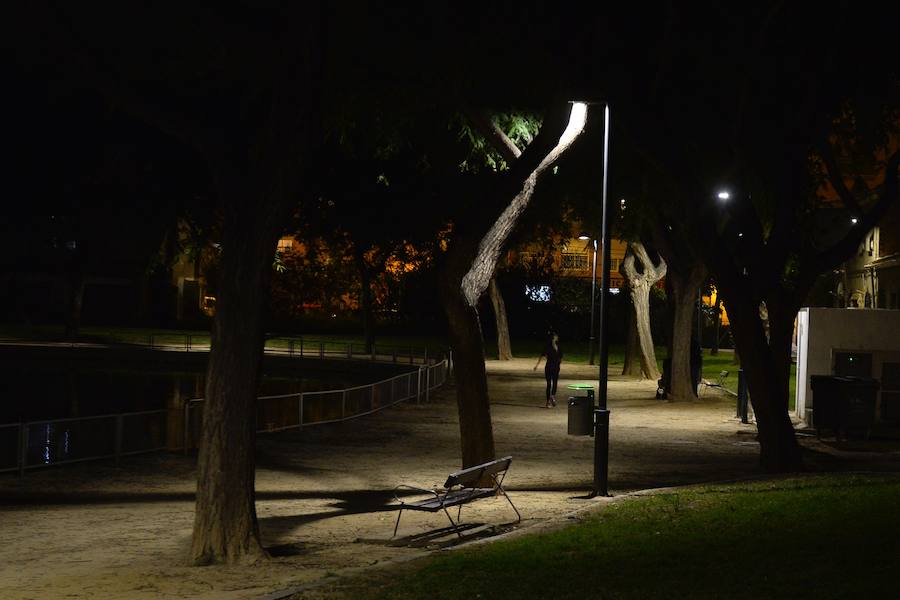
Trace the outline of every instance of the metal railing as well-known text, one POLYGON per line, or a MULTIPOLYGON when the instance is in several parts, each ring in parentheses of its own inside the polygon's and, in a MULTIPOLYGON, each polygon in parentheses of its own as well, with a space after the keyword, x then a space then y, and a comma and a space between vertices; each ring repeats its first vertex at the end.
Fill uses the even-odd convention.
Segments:
MULTIPOLYGON (((331 358, 364 359, 375 361, 410 364, 427 364, 429 357, 439 355, 443 352, 430 352, 427 346, 384 344, 373 344, 370 350, 366 351, 365 344, 360 342, 286 336, 276 336, 268 334, 264 343, 264 351, 270 354, 309 358, 331 358)), ((143 336, 134 336, 126 341, 114 340, 103 342, 79 342, 61 341, 53 344, 74 347, 96 346, 129 347, 144 347, 154 350, 163 350, 187 352, 208 352, 210 348, 210 334, 204 334, 169 332, 150 332, 143 336)))
MULTIPOLYGON (((202 427, 203 399, 194 399, 186 402, 183 409, 166 409, 85 417, 35 421, 0 425, 0 472, 17 471, 21 474, 30 469, 76 462, 113 458, 117 461, 124 456, 160 451, 164 449, 187 452, 196 446, 202 427)), ((443 385, 449 374, 450 360, 445 359, 439 362, 423 365, 413 371, 370 384, 343 389, 258 397, 257 407, 257 432, 264 433, 347 420, 364 416, 406 400, 429 401, 431 391, 443 385)))

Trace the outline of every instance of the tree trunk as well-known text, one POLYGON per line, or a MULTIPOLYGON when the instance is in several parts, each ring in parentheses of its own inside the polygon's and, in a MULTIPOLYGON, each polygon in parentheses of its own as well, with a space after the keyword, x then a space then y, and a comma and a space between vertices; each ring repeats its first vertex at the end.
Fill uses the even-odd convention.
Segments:
POLYGON ((711 350, 711 355, 718 355, 721 318, 722 311, 721 310, 721 296, 717 289, 716 294, 716 300, 714 309, 715 323, 713 344, 711 350))
POLYGON ((198 479, 191 559, 194 564, 252 562, 267 556, 261 544, 255 505, 255 467, 256 405, 264 340, 262 318, 275 249, 282 204, 273 200, 250 203, 244 198, 232 198, 236 191, 220 191, 230 202, 226 213, 216 312, 212 331, 198 463, 198 479))
POLYGON ((654 265, 641 242, 629 242, 625 257, 620 270, 626 277, 631 300, 634 327, 637 332, 640 360, 641 375, 645 378, 653 380, 659 380, 659 374, 655 354, 655 349, 650 327, 649 302, 649 291, 651 286, 665 276, 667 269, 665 261, 660 257, 659 265, 654 265), (636 259, 640 264, 640 270, 635 265, 636 259))
POLYGON ((638 379, 643 377, 641 365, 641 359, 640 344, 634 311, 633 307, 628 311, 627 322, 625 352, 622 375, 638 379))
POLYGON ((454 257, 449 257, 447 272, 441 282, 442 291, 441 295, 442 303, 448 319, 450 345, 454 353, 454 364, 463 469, 494 459, 495 453, 484 357, 484 347, 482 333, 477 308, 468 305, 459 285, 458 265, 453 265, 454 257))
POLYGON ((768 304, 769 326, 769 339, 767 344, 765 329, 761 320, 759 308, 750 301, 736 302, 730 300, 728 306, 734 312, 730 320, 736 345, 739 350, 759 433, 761 466, 769 472, 791 472, 799 469, 801 462, 800 452, 788 411, 788 400, 790 365, 790 343, 793 325, 792 309, 773 305, 771 299, 768 304))
POLYGON ((637 289, 631 287, 635 318, 635 322, 639 343, 641 371, 644 378, 654 380, 660 379, 655 354, 655 349, 650 328, 649 305, 649 286, 640 285, 637 289))
POLYGON ((498 355, 498 360, 505 361, 513 359, 511 347, 506 309, 504 300, 497 284, 495 278, 491 278, 488 289, 496 320, 498 355))
POLYGON ((693 386, 691 364, 691 341, 694 335, 693 321, 696 311, 697 290, 706 275, 706 268, 701 264, 694 264, 683 274, 670 270, 669 277, 671 283, 673 316, 670 359, 671 363, 670 390, 669 399, 673 401, 683 401, 696 399, 698 390, 693 386))
POLYGON ((364 353, 371 354, 375 345, 374 325, 373 304, 371 284, 371 274, 365 259, 360 252, 356 252, 355 260, 360 277, 361 286, 360 293, 360 309, 362 318, 362 322, 364 341, 364 353))

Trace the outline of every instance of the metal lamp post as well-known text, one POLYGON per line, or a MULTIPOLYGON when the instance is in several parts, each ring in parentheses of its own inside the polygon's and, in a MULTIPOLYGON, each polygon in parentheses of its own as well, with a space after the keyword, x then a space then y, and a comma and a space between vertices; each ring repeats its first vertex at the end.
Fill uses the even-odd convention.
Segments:
POLYGON ((602 207, 601 241, 602 259, 600 301, 600 351, 598 389, 598 405, 594 412, 595 433, 593 490, 591 496, 608 496, 609 412, 607 404, 609 344, 608 325, 609 304, 608 300, 610 279, 610 232, 611 220, 607 196, 608 182, 608 174, 610 110, 609 105, 604 104, 602 193, 601 197, 602 207))

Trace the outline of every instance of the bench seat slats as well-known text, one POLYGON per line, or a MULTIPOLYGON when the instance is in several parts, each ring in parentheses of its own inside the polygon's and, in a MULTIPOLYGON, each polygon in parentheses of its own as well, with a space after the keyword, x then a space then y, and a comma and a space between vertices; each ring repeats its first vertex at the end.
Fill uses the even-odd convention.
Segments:
POLYGON ((452 491, 440 499, 436 498, 432 498, 410 503, 403 502, 403 508, 407 510, 416 510, 434 512, 441 510, 442 506, 446 507, 459 505, 475 499, 495 495, 497 491, 493 488, 467 488, 459 490, 452 491))

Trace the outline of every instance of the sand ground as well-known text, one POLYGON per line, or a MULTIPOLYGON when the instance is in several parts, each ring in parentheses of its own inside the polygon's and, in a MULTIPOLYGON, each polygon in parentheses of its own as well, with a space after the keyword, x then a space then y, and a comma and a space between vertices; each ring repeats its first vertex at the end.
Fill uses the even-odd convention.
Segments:
MULTIPOLYGON (((273 559, 251 566, 189 568, 185 562, 192 527, 195 458, 164 453, 126 460, 119 467, 103 461, 0 477, 0 597, 8 600, 32 598, 276 598, 373 567, 422 556, 453 538, 430 534, 448 524, 442 514, 404 513, 399 534, 405 544, 388 544, 396 518, 392 490, 400 482, 425 487, 439 484, 460 465, 459 440, 454 390, 451 382, 424 404, 403 404, 354 421, 260 436, 257 476, 257 508, 263 540, 273 559)), ((533 359, 519 359, 508 362, 487 361, 497 455, 515 457, 505 484, 524 519, 519 524, 503 498, 478 501, 463 509, 463 522, 490 525, 472 532, 471 539, 483 539, 491 533, 531 531, 563 522, 576 511, 601 510, 608 498, 587 499, 593 472, 593 437, 567 436, 567 408, 543 409, 543 374, 532 371, 533 359)), ((756 429, 735 419, 734 398, 709 390, 699 402, 675 404, 654 399, 655 382, 635 382, 612 376, 609 389, 610 427, 609 488, 613 498, 637 490, 758 476, 756 429)), ((896 447, 852 451, 804 436, 807 465, 813 470, 860 469, 895 470, 900 464, 896 447)), ((596 381, 595 367, 564 365, 559 396, 571 395, 565 385, 596 381)))

